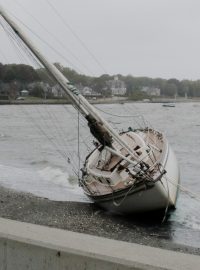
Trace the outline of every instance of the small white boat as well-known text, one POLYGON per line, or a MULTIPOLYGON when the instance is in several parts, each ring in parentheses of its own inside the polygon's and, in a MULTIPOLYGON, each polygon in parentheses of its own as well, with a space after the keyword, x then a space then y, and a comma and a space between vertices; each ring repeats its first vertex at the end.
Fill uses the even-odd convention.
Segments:
POLYGON ((31 52, 44 66, 69 97, 74 106, 86 119, 91 132, 96 140, 96 147, 86 159, 82 171, 82 179, 80 179, 80 183, 86 195, 102 207, 113 212, 118 212, 126 214, 163 209, 168 209, 175 206, 177 197, 179 178, 179 173, 178 164, 175 156, 166 139, 162 133, 148 127, 136 130, 130 129, 128 131, 118 134, 90 103, 86 100, 58 69, 46 59, 26 36, 20 28, 0 6, 0 20, 4 19, 10 26, 13 31, 13 35, 17 35, 21 39, 31 52))

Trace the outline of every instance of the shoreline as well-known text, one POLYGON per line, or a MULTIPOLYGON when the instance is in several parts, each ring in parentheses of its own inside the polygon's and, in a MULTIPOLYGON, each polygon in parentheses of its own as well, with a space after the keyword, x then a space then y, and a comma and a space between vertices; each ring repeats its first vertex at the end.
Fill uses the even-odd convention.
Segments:
MULTIPOLYGON (((62 99, 59 100, 53 99, 46 100, 42 99, 31 100, 31 99, 23 100, 0 100, 0 105, 70 105, 71 103, 70 101, 62 99)), ((107 99, 98 99, 94 100, 90 99, 88 101, 92 104, 120 104, 122 105, 128 103, 174 103, 174 99, 168 98, 163 98, 153 99, 150 101, 137 100, 139 101, 124 98, 114 99, 109 98, 107 99)), ((200 98, 187 99, 181 98, 176 100, 176 103, 192 103, 192 102, 196 103, 200 102, 200 98)))
POLYGON ((31 194, 15 191, 4 187, 0 187, 0 217, 9 219, 56 228, 103 237, 150 246, 197 255, 200 255, 200 248, 197 248, 176 243, 171 239, 166 236, 165 225, 158 222, 154 226, 154 230, 152 230, 152 224, 146 221, 137 220, 133 217, 129 218, 121 216, 112 215, 102 210, 93 204, 76 202, 56 201, 52 201, 48 199, 35 196, 31 194), (155 233, 155 228, 157 228, 159 232, 155 233))

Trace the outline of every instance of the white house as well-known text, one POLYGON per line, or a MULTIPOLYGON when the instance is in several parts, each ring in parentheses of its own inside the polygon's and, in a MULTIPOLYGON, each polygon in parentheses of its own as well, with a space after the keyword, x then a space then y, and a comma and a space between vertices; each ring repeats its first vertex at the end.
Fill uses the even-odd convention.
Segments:
POLYGON ((127 90, 124 81, 120 80, 119 80, 118 76, 115 76, 113 80, 108 81, 107 84, 111 90, 113 96, 114 95, 125 95, 127 90))
POLYGON ((160 92, 161 92, 159 88, 154 87, 150 87, 146 86, 147 87, 144 87, 140 90, 151 96, 160 96, 160 92))
POLYGON ((25 97, 29 95, 29 91, 24 89, 25 90, 20 91, 21 96, 25 97))

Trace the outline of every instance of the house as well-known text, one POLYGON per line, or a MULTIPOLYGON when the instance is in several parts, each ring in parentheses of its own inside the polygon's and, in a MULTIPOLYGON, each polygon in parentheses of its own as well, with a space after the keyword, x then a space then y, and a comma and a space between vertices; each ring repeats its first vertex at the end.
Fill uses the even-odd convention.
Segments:
POLYGON ((125 95, 127 90, 124 81, 121 80, 117 77, 119 76, 115 76, 113 80, 111 80, 107 81, 107 85, 111 90, 113 96, 125 95))
POLYGON ((92 88, 88 87, 83 87, 82 91, 82 95, 87 96, 93 95, 92 94, 93 91, 92 88))
POLYGON ((161 91, 160 90, 159 88, 146 86, 144 87, 142 87, 141 91, 146 93, 147 95, 152 96, 160 96, 161 91))
POLYGON ((77 90, 85 97, 89 99, 91 98, 94 99, 98 98, 102 96, 101 93, 99 93, 93 90, 91 87, 87 86, 83 86, 80 84, 78 85, 76 85, 77 90))
POLYGON ((25 90, 20 91, 22 97, 27 97, 29 95, 29 91, 24 89, 25 90))

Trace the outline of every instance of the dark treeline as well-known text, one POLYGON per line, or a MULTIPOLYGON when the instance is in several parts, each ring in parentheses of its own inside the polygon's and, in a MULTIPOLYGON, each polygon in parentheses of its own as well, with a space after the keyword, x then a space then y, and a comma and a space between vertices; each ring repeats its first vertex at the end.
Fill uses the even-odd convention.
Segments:
MULTIPOLYGON (((168 80, 160 78, 136 77, 130 75, 124 76, 118 74, 119 79, 125 82, 127 90, 126 95, 130 97, 135 93, 140 93, 143 87, 160 88, 162 96, 167 96, 171 97, 175 95, 181 96, 185 96, 186 93, 188 97, 200 97, 200 80, 193 81, 189 80, 184 80, 180 81, 173 78, 168 80)), ((4 65, 0 63, 0 88, 2 84, 10 84, 17 83, 21 88, 25 88, 28 84, 41 81, 50 83, 48 84, 52 86, 52 82, 46 72, 42 69, 35 69, 29 65, 19 64, 10 64, 4 65)), ((56 63, 56 65, 60 70, 73 84, 91 87, 95 91, 104 95, 110 95, 110 90, 107 86, 106 82, 113 79, 115 77, 105 74, 98 77, 93 77, 80 74, 73 70, 69 68, 61 66, 60 64, 56 63)))
POLYGON ((20 64, 12 64, 4 65, 0 63, 0 81, 4 83, 12 83, 13 81, 17 81, 22 83, 25 84, 40 80, 38 75, 36 71, 34 68, 28 65, 20 64))

